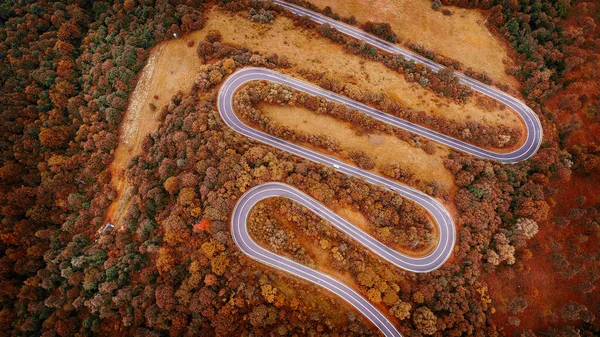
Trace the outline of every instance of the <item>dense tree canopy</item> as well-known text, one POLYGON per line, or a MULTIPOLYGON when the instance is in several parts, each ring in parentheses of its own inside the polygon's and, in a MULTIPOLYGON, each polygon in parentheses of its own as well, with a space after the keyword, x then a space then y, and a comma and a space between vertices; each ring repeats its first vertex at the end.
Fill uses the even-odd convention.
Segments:
MULTIPOLYGON (((121 229, 98 236, 95 231, 104 226, 107 210, 116 197, 108 168, 119 140, 119 128, 131 93, 151 47, 171 36, 203 28, 209 2, 132 0, 120 2, 66 0, 0 3, 0 248, 0 326, 7 335, 226 335, 374 335, 373 330, 340 300, 316 291, 316 287, 242 257, 229 234, 228 219, 236 199, 249 188, 267 181, 281 181, 296 186, 333 209, 346 208, 364 215, 370 224, 367 230, 394 247, 418 251, 432 241, 431 224, 424 211, 393 193, 249 140, 224 126, 216 109, 217 88, 230 73, 244 66, 258 66, 286 71, 292 63, 280 54, 263 55, 239 46, 226 45, 219 31, 208 32, 206 39, 188 44, 204 64, 191 90, 178 93, 164 106, 154 107, 161 125, 144 139, 141 154, 131 159, 126 173, 137 197, 128 207, 121 229)), ((505 165, 452 153, 444 165, 454 175, 457 188, 452 195, 439 195, 455 203, 458 240, 453 259, 433 274, 415 274, 396 269, 367 252, 301 206, 285 200, 268 200, 255 208, 253 234, 266 247, 316 268, 325 255, 325 267, 354 281, 356 288, 396 320, 402 331, 416 335, 497 335, 503 331, 491 318, 497 307, 505 306, 513 326, 535 304, 520 294, 502 303, 492 302, 484 275, 509 275, 522 268, 538 237, 549 229, 569 229, 573 235, 568 243, 548 239, 548 258, 564 280, 571 280, 578 296, 556 310, 555 324, 546 331, 557 336, 598 334, 595 303, 589 304, 597 292, 597 267, 588 267, 597 257, 599 210, 590 198, 580 194, 556 217, 559 186, 598 173, 598 147, 586 137, 595 130, 587 126, 599 122, 598 91, 593 91, 598 40, 597 4, 586 1, 444 1, 440 3, 490 9, 490 23, 501 29, 519 54, 518 67, 511 71, 524 82, 523 92, 542 117, 547 135, 536 157, 515 165, 505 165), (543 101, 557 91, 547 108, 543 101)), ((253 1, 221 1, 215 4, 259 24, 272 25, 279 15, 291 16, 295 22, 344 45, 347 52, 384 63, 427 89, 460 102, 473 95, 467 87, 459 85, 449 68, 436 73, 398 57, 384 54, 360 42, 286 12, 272 3, 253 1)), ((407 132, 388 128, 345 107, 262 81, 249 84, 238 93, 239 112, 251 123, 263 122, 267 131, 335 151, 337 144, 326 137, 311 138, 268 122, 255 107, 259 102, 282 105, 292 102, 355 124, 356 128, 386 132, 415 143, 407 132)), ((305 79, 403 118, 416 121, 483 146, 511 146, 497 135, 515 135, 517 131, 428 117, 381 96, 306 71, 305 79)), ((402 167, 393 166, 382 173, 433 194, 435 185, 416 182, 402 167)), ((387 23, 368 23, 364 28, 392 41, 397 38, 387 23)), ((366 170, 374 166, 368 153, 354 152, 348 158, 366 170)), ((328 7, 323 13, 356 25, 356 18, 341 18, 328 7)), ((429 141, 418 140, 423 151, 432 151, 429 141)), ((445 65, 458 69, 460 65, 448 59, 445 65)))

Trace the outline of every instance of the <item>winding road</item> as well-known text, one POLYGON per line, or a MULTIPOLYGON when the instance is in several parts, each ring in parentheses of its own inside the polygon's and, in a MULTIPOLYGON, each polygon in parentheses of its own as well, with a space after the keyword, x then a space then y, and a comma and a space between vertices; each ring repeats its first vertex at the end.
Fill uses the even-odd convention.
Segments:
MULTIPOLYGON (((492 159, 507 163, 513 163, 528 159, 536 153, 540 146, 543 134, 541 124, 536 114, 525 104, 519 100, 499 90, 467 76, 461 73, 454 72, 460 79, 459 83, 467 85, 476 91, 506 105, 519 114, 525 124, 527 136, 525 143, 516 150, 506 153, 497 153, 454 139, 450 137, 422 127, 418 131, 407 128, 407 130, 431 139, 445 145, 481 158, 492 159)), ((379 49, 392 54, 401 54, 408 60, 412 60, 425 66, 436 72, 445 67, 425 57, 376 37, 357 28, 296 5, 287 3, 283 1, 275 0, 274 3, 280 5, 295 14, 308 17, 313 21, 320 24, 327 24, 348 36, 361 40, 379 49)), ((414 123, 404 122, 412 127, 414 123)))
MULTIPOLYGON (((248 137, 317 163, 329 166, 338 171, 361 179, 369 183, 379 185, 415 202, 429 212, 434 219, 439 231, 439 243, 428 256, 416 258, 400 254, 334 213, 325 206, 303 192, 286 184, 272 182, 259 185, 246 192, 238 201, 233 211, 231 222, 232 234, 235 242, 243 253, 256 260, 319 285, 337 295, 355 307, 387 336, 402 336, 395 326, 365 298, 352 289, 329 276, 284 257, 275 254, 260 246, 250 237, 247 226, 247 219, 254 205, 265 198, 284 197, 300 203, 374 253, 398 267, 414 272, 422 273, 437 269, 444 264, 452 252, 456 238, 454 223, 447 210, 435 199, 421 192, 318 152, 313 151, 252 128, 242 122, 234 112, 233 100, 236 90, 249 81, 264 80, 286 85, 294 89, 341 103, 379 120, 475 156, 511 163, 526 159, 534 155, 541 143, 542 131, 539 120, 530 108, 515 98, 461 74, 457 74, 463 83, 469 85, 475 90, 507 105, 517 112, 524 121, 527 129, 527 139, 521 147, 509 153, 498 153, 480 148, 426 128, 384 113, 361 103, 305 82, 271 70, 260 68, 246 68, 233 73, 221 86, 218 98, 218 110, 225 123, 234 130, 248 137)), ((380 49, 393 53, 399 53, 436 71, 444 67, 427 59, 372 36, 358 29, 297 6, 280 1, 274 1, 295 13, 308 16, 316 22, 328 24, 346 34, 365 41, 380 49)))

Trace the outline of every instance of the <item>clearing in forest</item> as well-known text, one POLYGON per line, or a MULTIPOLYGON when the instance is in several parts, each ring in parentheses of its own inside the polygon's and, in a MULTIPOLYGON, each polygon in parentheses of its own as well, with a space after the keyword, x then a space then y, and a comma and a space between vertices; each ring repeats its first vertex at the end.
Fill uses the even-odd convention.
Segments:
MULTIPOLYGON (((328 77, 338 79, 344 83, 350 83, 367 92, 383 93, 404 106, 457 120, 472 120, 487 125, 505 125, 516 128, 521 125, 520 119, 509 109, 484 108, 473 101, 461 105, 448 98, 439 96, 415 83, 407 82, 403 75, 393 72, 381 63, 366 60, 360 56, 348 53, 340 46, 312 31, 296 27, 290 18, 278 17, 269 25, 251 22, 240 14, 234 14, 213 9, 208 15, 205 28, 176 39, 167 40, 151 50, 148 62, 141 74, 136 88, 132 95, 121 126, 120 139, 111 168, 113 175, 113 185, 119 195, 109 210, 107 218, 118 224, 133 199, 125 178, 125 170, 130 159, 140 154, 143 139, 157 127, 158 123, 156 119, 162 107, 170 102, 171 97, 181 90, 185 92, 192 89, 195 77, 203 64, 196 53, 197 42, 204 39, 210 30, 218 30, 223 36, 222 43, 245 46, 251 50, 267 55, 277 54, 288 58, 293 66, 285 71, 293 77, 308 72, 321 73, 328 77), (191 40, 195 44, 190 47, 191 40)), ((379 145, 367 142, 363 147, 377 148, 378 161, 389 162, 393 157, 406 170, 426 180, 436 177, 446 192, 452 184, 450 176, 442 164, 443 158, 447 156, 447 151, 439 150, 432 156, 392 137, 378 136, 387 139, 379 145), (421 165, 426 165, 432 170, 423 170, 421 165), (399 149, 407 150, 401 155, 399 149)), ((345 126, 346 131, 339 132, 352 132, 345 126)), ((292 119, 285 123, 295 123, 292 119)))
POLYGON ((363 23, 369 21, 389 23, 392 29, 397 35, 400 43, 407 42, 421 45, 443 56, 459 61, 466 67, 470 67, 475 71, 488 73, 493 80, 506 84, 517 90, 519 85, 517 80, 506 73, 506 69, 512 66, 513 62, 508 55, 508 49, 501 39, 492 35, 485 25, 488 16, 483 12, 478 10, 447 7, 452 11, 452 15, 443 15, 441 7, 437 12, 431 8, 431 1, 391 0, 375 0, 371 1, 357 0, 352 0, 341 2, 334 0, 312 0, 314 4, 321 8, 328 6, 336 13, 344 17, 355 16, 358 22, 363 23))

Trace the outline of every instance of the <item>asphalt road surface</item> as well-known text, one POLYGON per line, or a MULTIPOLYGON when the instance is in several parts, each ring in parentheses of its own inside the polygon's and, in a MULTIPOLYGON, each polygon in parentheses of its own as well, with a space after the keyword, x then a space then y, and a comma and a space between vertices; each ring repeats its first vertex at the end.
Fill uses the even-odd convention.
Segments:
MULTIPOLYGON (((413 258, 405 256, 376 241, 367 241, 361 238, 359 242, 380 256, 401 268, 415 272, 428 272, 438 268, 444 263, 451 253, 455 239, 455 232, 452 219, 444 207, 433 198, 421 192, 381 176, 346 163, 336 158, 307 149, 301 146, 276 137, 248 126, 235 115, 233 104, 233 97, 238 88, 249 81, 264 80, 287 85, 297 90, 325 97, 329 100, 347 104, 369 115, 394 125, 403 121, 395 117, 387 115, 367 106, 313 85, 274 71, 262 68, 245 68, 234 73, 223 83, 218 96, 218 110, 225 123, 234 130, 248 137, 301 157, 330 167, 338 171, 361 179, 369 183, 378 185, 414 201, 427 210, 431 214, 439 228, 440 241, 436 249, 426 257, 418 258, 413 258)), ((303 199, 293 198, 297 202, 304 204, 303 199)), ((236 239, 237 232, 234 225, 233 235, 236 239)), ((319 215, 327 209, 322 206, 319 215)), ((349 236, 353 234, 345 230, 349 236)), ((245 217, 242 221, 245 227, 245 217)))
POLYGON ((287 85, 293 88, 315 95, 323 96, 330 100, 346 104, 367 114, 395 125, 406 122, 373 109, 365 105, 280 73, 262 68, 245 68, 231 75, 221 86, 218 98, 218 110, 225 123, 234 130, 248 137, 304 158, 330 167, 336 170, 380 186, 412 200, 424 208, 432 215, 439 230, 439 242, 435 249, 426 257, 416 258, 403 255, 390 248, 350 223, 336 215, 323 205, 302 192, 288 185, 277 183, 262 184, 246 192, 240 199, 234 208, 231 221, 233 238, 240 249, 249 257, 317 284, 338 295, 351 304, 371 321, 387 336, 401 336, 390 321, 366 299, 350 288, 322 273, 270 252, 256 244, 249 235, 247 228, 247 218, 251 209, 256 203, 265 198, 279 196, 285 197, 304 205, 370 250, 398 267, 415 272, 428 272, 439 268, 448 258, 453 250, 456 234, 452 218, 441 204, 433 198, 421 192, 321 153, 312 151, 295 144, 252 128, 242 122, 234 112, 233 97, 238 88, 249 81, 264 80, 287 85))
POLYGON ((273 197, 285 197, 297 201, 340 230, 346 233, 356 240, 367 246, 372 250, 386 255, 391 259, 396 260, 400 258, 405 258, 354 226, 308 195, 286 184, 272 182, 259 185, 246 192, 240 199, 233 210, 232 221, 232 231, 235 242, 245 254, 260 262, 285 271, 313 283, 320 285, 345 300, 356 308, 387 336, 402 336, 399 332, 387 318, 365 298, 349 287, 329 276, 289 259, 270 252, 257 244, 249 235, 246 221, 254 205, 261 200, 273 197))
MULTIPOLYGON (((409 122, 404 122, 407 130, 431 139, 445 145, 478 157, 497 160, 506 163, 512 163, 528 159, 536 153, 540 146, 543 134, 541 124, 536 114, 525 104, 519 100, 497 89, 480 82, 455 71, 455 75, 459 77, 461 83, 469 86, 474 90, 506 105, 518 113, 524 122, 526 127, 527 137, 525 142, 519 149, 506 153, 496 153, 452 138, 420 126, 417 131, 412 129, 415 125, 409 122)), ((307 16, 313 21, 320 24, 325 23, 348 36, 361 40, 379 49, 390 53, 403 55, 406 59, 421 63, 436 72, 445 67, 423 56, 405 49, 344 23, 314 12, 302 7, 277 0, 273 2, 283 7, 298 15, 307 16)))
MULTIPOLYGON (((387 114, 358 102, 305 82, 271 70, 260 68, 245 68, 231 75, 220 88, 218 99, 218 110, 225 123, 234 130, 248 137, 311 161, 331 167, 336 170, 390 190, 412 200, 428 211, 434 219, 439 231, 439 243, 428 256, 416 258, 400 254, 334 213, 322 204, 304 193, 286 184, 272 182, 259 185, 246 192, 237 203, 233 211, 231 223, 234 241, 245 254, 256 260, 319 285, 337 295, 355 307, 387 336, 402 336, 389 320, 365 298, 340 282, 322 273, 262 248, 250 237, 247 227, 247 219, 252 208, 260 200, 273 197, 285 197, 300 203, 374 253, 400 268, 419 273, 432 271, 443 265, 449 257, 455 244, 456 234, 453 221, 447 210, 435 199, 421 192, 318 152, 313 151, 247 126, 234 114, 233 99, 236 90, 249 81, 265 80, 286 85, 298 90, 344 104, 379 120, 478 157, 498 160, 508 164, 529 158, 537 151, 541 142, 542 134, 540 122, 533 111, 517 99, 479 82, 457 73, 463 83, 482 93, 507 105, 517 112, 524 121, 527 128, 527 139, 521 147, 509 153, 497 153, 486 150, 387 114)), ((274 1, 298 14, 307 15, 313 20, 320 23, 326 22, 344 33, 363 40, 385 51, 402 54, 407 58, 420 62, 436 71, 443 67, 432 61, 372 36, 358 29, 299 7, 279 1, 274 1)))

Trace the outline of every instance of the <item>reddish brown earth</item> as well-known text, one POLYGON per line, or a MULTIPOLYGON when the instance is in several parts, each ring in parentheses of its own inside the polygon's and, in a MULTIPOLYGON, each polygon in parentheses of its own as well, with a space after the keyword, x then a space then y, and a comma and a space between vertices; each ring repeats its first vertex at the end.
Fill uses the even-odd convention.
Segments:
POLYGON ((550 220, 540 224, 540 231, 524 251, 520 252, 515 267, 505 267, 485 277, 498 310, 494 317, 496 322, 506 322, 511 313, 506 310, 512 298, 521 297, 527 299, 528 306, 523 312, 516 315, 521 321, 520 326, 516 327, 506 323, 504 327, 507 335, 518 335, 525 330, 543 327, 560 327, 566 324, 574 325, 577 321, 567 322, 561 318, 561 309, 570 301, 585 305, 592 312, 598 312, 597 301, 600 295, 600 289, 597 287, 589 293, 583 293, 575 288, 592 275, 598 273, 597 261, 589 258, 597 253, 598 238, 600 233, 597 223, 595 228, 583 225, 585 219, 589 217, 589 212, 578 219, 574 218, 571 210, 575 208, 598 208, 600 204, 600 196, 597 192, 600 185, 600 174, 596 173, 591 175, 574 174, 569 182, 553 181, 549 185, 559 190, 549 201, 554 206, 551 211, 550 220), (558 252, 569 263, 565 269, 552 261, 553 254, 557 253, 552 247, 556 242, 563 247, 558 252), (558 273, 573 266, 582 270, 570 279, 558 273), (564 217, 570 220, 570 225, 562 226, 556 223, 558 217, 564 217), (577 199, 584 195, 586 201, 579 203, 577 199))

